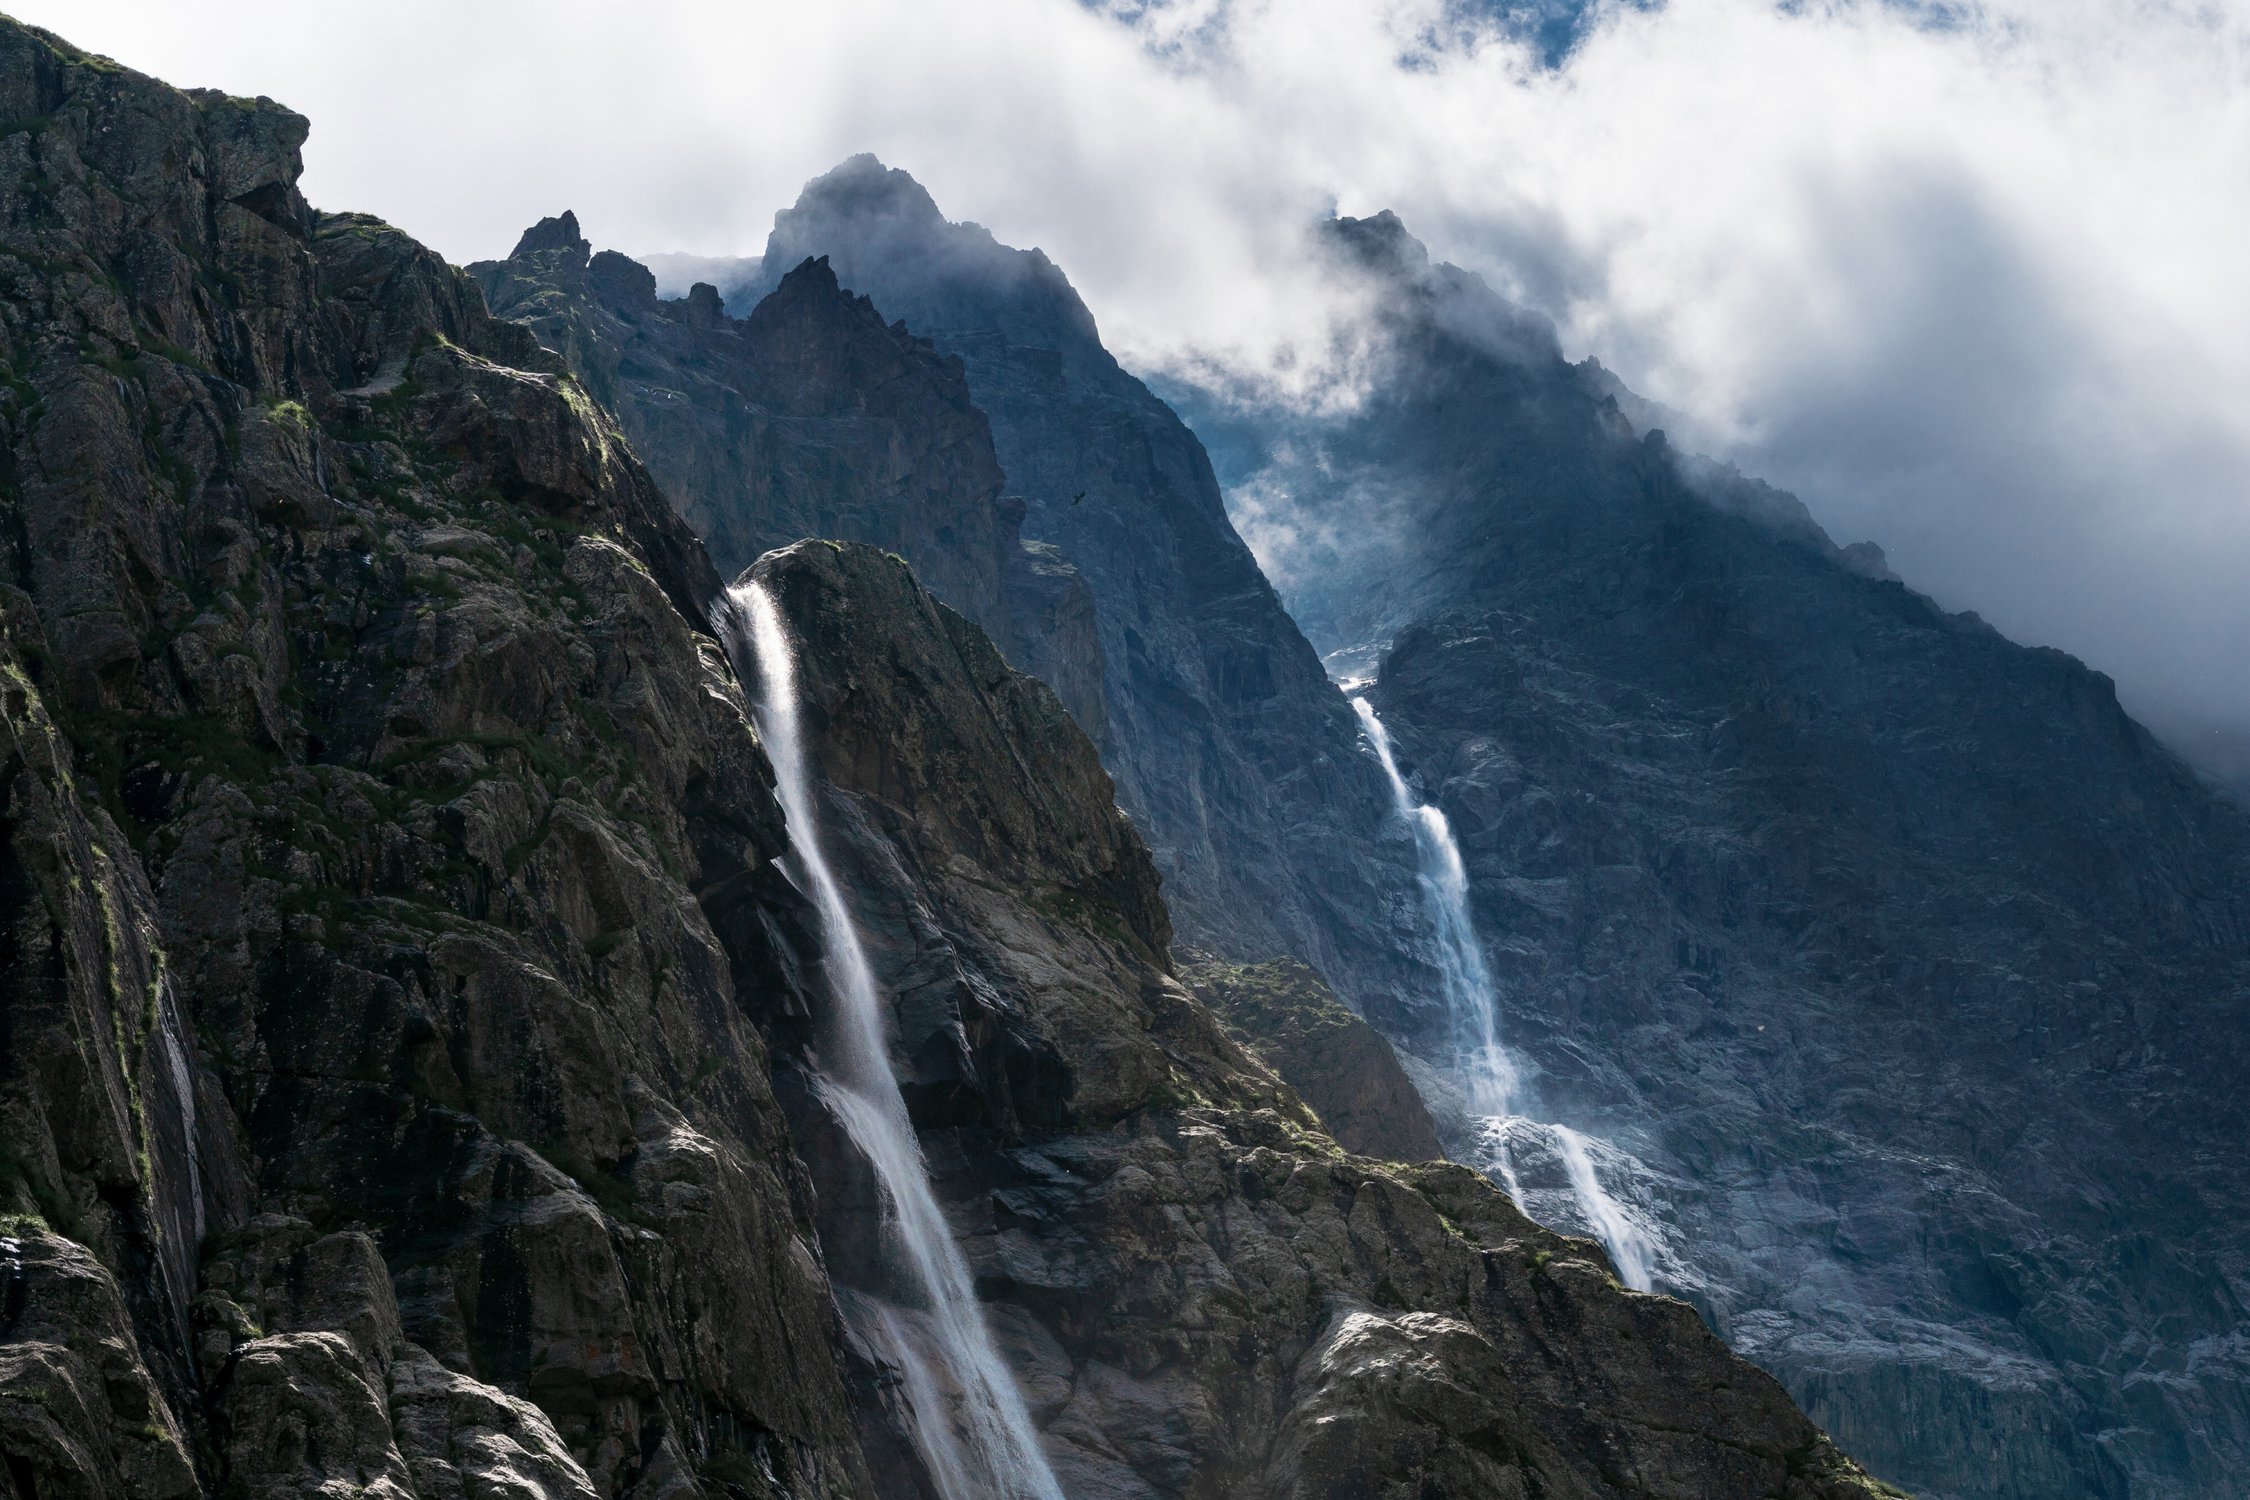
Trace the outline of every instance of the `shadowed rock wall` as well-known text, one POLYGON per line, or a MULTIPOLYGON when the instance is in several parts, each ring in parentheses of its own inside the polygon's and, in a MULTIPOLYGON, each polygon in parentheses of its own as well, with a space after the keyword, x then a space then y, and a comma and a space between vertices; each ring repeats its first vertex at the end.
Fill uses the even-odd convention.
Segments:
MULTIPOLYGON (((1476 1173, 1450 1164, 1389 1165, 1343 1153, 1292 1091, 1233 1040, 1170 971, 1148 853, 1115 808, 1096 756, 1047 688, 1009 670, 973 627, 920 590, 903 564, 867 549, 811 541, 764 558, 756 568, 800 642, 801 689, 813 761, 831 781, 826 825, 897 1021, 894 1051, 934 1173, 1068 1494, 1133 1496, 1754 1495, 1839 1497, 1879 1493, 1790 1408, 1777 1385, 1728 1353, 1683 1303, 1623 1291, 1596 1246, 1537 1229, 1476 1173)), ((840 1131, 801 1128, 819 1181, 846 1184, 858 1175, 840 1131)), ((823 1210, 848 1223, 858 1193, 826 1192, 823 1210)))
POLYGON ((1380 838, 1390 807, 1380 773, 1360 747, 1355 720, 1228 520, 1208 461, 1193 434, 1102 347, 1093 318, 1059 269, 1040 252, 1006 248, 977 226, 949 223, 913 178, 862 156, 809 183, 796 206, 779 214, 763 261, 746 263, 726 296, 747 303, 807 256, 824 256, 840 280, 962 362, 969 394, 989 418, 997 456, 1025 503, 1024 535, 1059 548, 1087 581, 1099 636, 1104 762, 1157 860, 1182 936, 1236 962, 1294 955, 1312 964, 1355 1006, 1407 1008, 1436 991, 1423 960, 1410 860, 1380 838))

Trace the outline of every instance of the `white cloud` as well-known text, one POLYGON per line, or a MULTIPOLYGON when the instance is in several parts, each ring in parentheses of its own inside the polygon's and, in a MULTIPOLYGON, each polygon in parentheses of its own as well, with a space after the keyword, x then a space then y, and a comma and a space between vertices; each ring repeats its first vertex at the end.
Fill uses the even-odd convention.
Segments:
POLYGON ((1440 256, 1461 262, 1556 317, 1572 353, 1595 352, 1646 394, 1695 415, 1748 468, 1796 489, 1842 539, 1876 538, 1909 580, 2025 639, 2063 645, 2118 675, 2130 701, 2163 715, 2250 716, 2250 273, 2250 3, 2240 0, 1987 0, 1928 16, 1870 0, 1677 0, 1656 11, 1611 7, 1561 71, 1470 25, 1444 0, 1163 0, 1102 12, 1065 0, 855 0, 848 4, 407 3, 313 9, 276 0, 18 0, 16 13, 176 82, 274 94, 315 117, 307 190, 320 204, 380 211, 458 259, 504 253, 524 223, 573 206, 598 244, 751 253, 803 179, 859 149, 915 171, 950 212, 1048 250, 1075 278, 1127 360, 1176 367, 1196 357, 1305 384, 1330 351, 1336 312, 1299 252, 1307 216, 1395 207, 1440 256))

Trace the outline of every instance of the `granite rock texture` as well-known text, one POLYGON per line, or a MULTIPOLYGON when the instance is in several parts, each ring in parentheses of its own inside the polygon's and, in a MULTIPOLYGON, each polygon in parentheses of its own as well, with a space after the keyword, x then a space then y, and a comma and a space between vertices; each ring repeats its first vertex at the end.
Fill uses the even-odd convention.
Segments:
POLYGON ((836 1318, 755 1018, 790 993, 770 936, 796 901, 770 862, 786 835, 724 654, 695 627, 718 584, 705 555, 580 388, 450 266, 377 220, 315 212, 295 190, 306 121, 269 101, 183 93, 0 21, 0 235, 5 657, 0 776, 0 1481, 11 1495, 702 1493, 718 1474, 753 1496, 868 1492, 834 1349, 836 1318))

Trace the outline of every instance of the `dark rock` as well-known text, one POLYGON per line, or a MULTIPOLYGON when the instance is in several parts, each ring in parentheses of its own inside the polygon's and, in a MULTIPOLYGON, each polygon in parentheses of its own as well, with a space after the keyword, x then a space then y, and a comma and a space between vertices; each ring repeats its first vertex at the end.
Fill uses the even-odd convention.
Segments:
MULTIPOLYGON (((1009 249, 976 225, 948 223, 913 178, 861 156, 808 185, 796 206, 781 213, 753 278, 720 289, 737 301, 806 256, 824 255, 840 280, 962 362, 969 394, 989 417, 997 456, 1025 501, 1024 535, 1059 547, 1089 585, 1099 638, 1105 763, 1164 875, 1175 920, 1186 938, 1238 962, 1301 955, 1360 1007, 1409 1011, 1435 993, 1413 917, 1413 875, 1398 849, 1379 837, 1390 810, 1381 775, 1360 747, 1355 721, 1228 520, 1209 463, 1194 436, 1102 347, 1094 320, 1064 275, 1042 252, 1009 249)), ((1094 665, 1081 653, 1040 675, 1067 689, 1075 710, 1094 665)))
POLYGON ((659 302, 648 270, 609 250, 585 264, 536 250, 474 268, 496 312, 523 320, 577 375, 654 467, 666 493, 724 570, 736 573, 772 548, 811 534, 865 541, 907 556, 935 590, 1008 648, 1019 649, 1010 607, 1011 580, 1028 565, 1017 555, 1021 505, 1008 500, 985 420, 972 404, 956 367, 841 288, 825 262, 802 263, 741 322, 726 318, 714 291, 700 301, 659 302))
POLYGON ((523 233, 510 255, 511 259, 520 260, 550 252, 562 252, 569 261, 583 268, 591 254, 591 246, 583 237, 574 213, 566 210, 562 215, 543 219, 523 233))
POLYGON ((492 320, 465 276, 373 219, 315 214, 295 194, 303 120, 267 103, 187 96, 0 21, 0 88, 18 167, 0 198, 5 552, 0 567, 0 1345, 0 1484, 16 1496, 365 1493, 664 1494, 717 1472, 768 1495, 867 1492, 833 1349, 835 1316, 752 1014, 782 1007, 768 933, 788 927, 795 900, 767 863, 785 836, 731 671, 700 624, 718 588, 708 560, 599 412, 517 326, 492 320))
POLYGON ((1424 1105, 1383 1034, 1340 1003, 1315 970, 1291 958, 1256 966, 1229 965, 1192 952, 1181 972, 1198 997, 1304 1098, 1339 1142, 1356 1154, 1407 1162, 1442 1159, 1445 1154, 1424 1105))

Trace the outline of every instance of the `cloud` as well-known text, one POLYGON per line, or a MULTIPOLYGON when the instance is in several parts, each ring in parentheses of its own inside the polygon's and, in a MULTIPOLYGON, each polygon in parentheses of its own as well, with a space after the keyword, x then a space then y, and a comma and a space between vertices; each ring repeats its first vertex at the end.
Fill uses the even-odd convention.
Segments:
POLYGON ((278 0, 18 0, 16 13, 175 81, 274 94, 315 116, 307 189, 318 203, 381 212, 459 260, 504 253, 524 223, 573 206, 597 243, 750 255, 803 180, 859 149, 914 171, 949 212, 1050 252, 1077 282, 1129 364, 1233 379, 1299 399, 1350 390, 1353 312, 1304 251, 1307 219, 1393 207, 1431 248, 1555 319, 1570 354, 1595 353, 1644 394, 1691 415, 1708 445, 1802 496, 1839 539, 1874 538, 1908 580, 2026 640, 2062 645, 2115 674, 2129 701, 2161 722, 2250 722, 2250 279, 2250 5, 2243 0, 1982 0, 1939 7, 1851 0, 1673 0, 1656 8, 1598 0, 1571 29, 1559 4, 1474 6, 1459 0, 861 0, 819 7, 756 4, 424 3, 310 9, 278 0), (1523 41, 1492 18, 1536 11, 1544 40, 1523 41), (1559 67, 1539 49, 1578 36, 1559 67))

